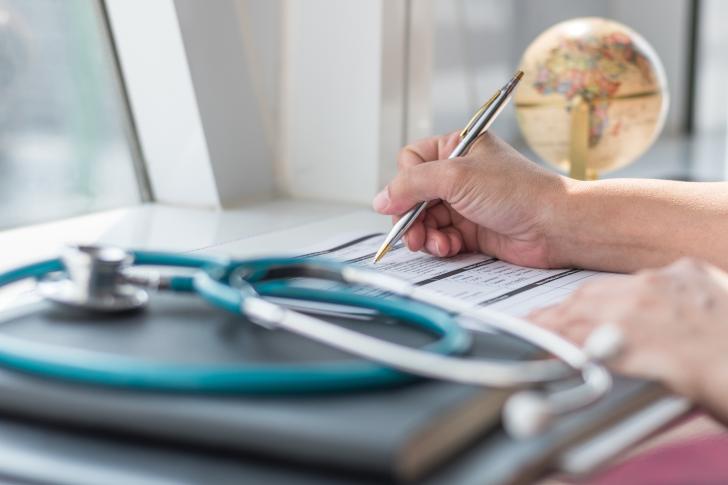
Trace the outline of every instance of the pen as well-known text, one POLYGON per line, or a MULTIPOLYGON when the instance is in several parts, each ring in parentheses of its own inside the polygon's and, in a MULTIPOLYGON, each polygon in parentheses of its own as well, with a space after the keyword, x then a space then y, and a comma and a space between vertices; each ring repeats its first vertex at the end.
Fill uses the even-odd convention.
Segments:
MULTIPOLYGON (((511 98, 513 91, 523 76, 523 71, 517 71, 513 77, 500 89, 496 91, 493 95, 472 117, 460 134, 460 141, 448 158, 452 159, 463 155, 482 132, 486 131, 511 98)), ((424 200, 405 213, 392 228, 374 257, 374 263, 380 261, 388 251, 390 251, 406 232, 412 224, 426 207, 428 202, 424 200)))

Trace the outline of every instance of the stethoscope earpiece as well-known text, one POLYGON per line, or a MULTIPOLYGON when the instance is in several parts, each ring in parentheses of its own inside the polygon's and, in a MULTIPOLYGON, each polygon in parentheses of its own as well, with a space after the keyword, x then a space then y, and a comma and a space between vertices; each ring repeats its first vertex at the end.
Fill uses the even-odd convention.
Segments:
MULTIPOLYGON (((584 383, 577 387, 548 394, 544 392, 528 391, 518 391, 506 401, 502 414, 504 428, 510 436, 516 439, 526 439, 537 435, 546 429, 557 418, 561 415, 579 410, 600 397, 611 386, 611 380, 606 371, 592 363, 583 376, 584 383), (575 393, 581 395, 574 399, 575 393)), ((610 323, 598 326, 588 337, 583 349, 592 362, 606 362, 619 354, 623 347, 623 334, 618 326, 610 323)))
POLYGON ((556 416, 551 409, 545 396, 539 392, 533 391, 518 391, 506 400, 502 413, 502 417, 503 427, 510 436, 516 439, 526 439, 537 435, 547 429, 556 416))
POLYGON ((584 345, 584 352, 593 360, 599 362, 607 362, 617 356, 623 351, 624 343, 623 331, 614 323, 608 323, 599 326, 589 335, 584 345))

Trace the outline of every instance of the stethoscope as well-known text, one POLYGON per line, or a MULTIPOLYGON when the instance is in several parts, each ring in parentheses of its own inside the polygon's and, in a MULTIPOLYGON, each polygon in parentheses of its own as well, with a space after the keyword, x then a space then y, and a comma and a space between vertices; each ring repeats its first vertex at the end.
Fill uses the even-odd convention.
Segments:
POLYGON ((617 353, 622 337, 613 325, 601 327, 591 335, 583 349, 530 322, 434 292, 390 276, 332 261, 294 257, 229 260, 215 257, 164 252, 128 251, 114 247, 72 246, 62 251, 60 257, 26 265, 0 274, 0 287, 25 279, 36 279, 38 294, 54 303, 87 311, 110 313, 137 310, 148 304, 150 289, 196 294, 209 303, 271 330, 283 329, 365 359, 297 364, 222 364, 206 365, 157 362, 31 341, 0 333, 0 365, 46 377, 107 386, 165 391, 217 393, 296 393, 363 389, 398 384, 419 376, 479 386, 519 389, 507 401, 503 410, 503 425, 515 437, 529 437, 543 430, 554 418, 582 408, 601 398, 611 388, 612 378, 601 362, 617 353), (341 305, 374 311, 435 335, 438 339, 422 348, 414 348, 366 335, 278 304, 281 299, 341 305), (469 350, 472 332, 505 332, 541 349, 552 358, 528 361, 502 361, 457 357, 469 350), (582 382, 554 391, 532 389, 536 386, 578 379, 582 382), (189 268, 174 274, 155 267, 189 268), (378 290, 377 294, 359 290, 363 287, 378 290))

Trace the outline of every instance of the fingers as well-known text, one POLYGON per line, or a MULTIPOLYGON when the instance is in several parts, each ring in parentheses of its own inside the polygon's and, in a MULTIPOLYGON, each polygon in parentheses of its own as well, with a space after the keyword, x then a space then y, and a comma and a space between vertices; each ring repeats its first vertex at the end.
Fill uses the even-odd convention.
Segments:
POLYGON ((373 202, 373 206, 376 211, 384 214, 393 215, 402 214, 421 201, 431 201, 442 197, 436 194, 443 193, 443 189, 451 189, 450 185, 440 183, 436 180, 426 180, 432 176, 447 176, 448 182, 453 178, 449 173, 455 171, 445 167, 443 163, 461 140, 458 133, 452 133, 447 135, 420 140, 403 148, 400 152, 397 160, 399 172, 395 179, 376 196, 373 202))
POLYGON ((487 131, 480 134, 476 139, 470 148, 469 153, 487 155, 484 161, 496 159, 498 154, 511 149, 509 145, 497 136, 490 132, 487 131))
POLYGON ((424 250, 433 255, 441 257, 449 257, 460 253, 465 248, 464 237, 458 229, 452 226, 452 220, 449 210, 443 204, 438 204, 425 211, 409 229, 404 237, 405 243, 410 251, 419 251, 424 250))
POLYGON ((459 254, 462 250, 464 246, 463 238, 461 234, 458 230, 453 227, 446 227, 442 229, 442 232, 448 236, 449 247, 447 253, 440 256, 447 257, 453 256, 459 254))
POLYGON ((531 312, 527 318, 534 323, 560 335, 564 338, 578 345, 583 345, 592 332, 599 326, 600 322, 593 318, 586 316, 572 313, 568 307, 564 307, 564 303, 531 312))
POLYGON ((430 201, 436 199, 448 200, 453 192, 459 189, 462 184, 467 178, 469 168, 467 164, 461 163, 455 160, 439 160, 412 166, 401 171, 397 175, 384 190, 377 194, 373 202, 373 207, 377 212, 388 215, 398 215, 404 213, 421 201, 430 201))
POLYGON ((560 305, 558 304, 553 304, 533 310, 528 314, 527 319, 544 327, 553 329, 558 320, 554 317, 554 313, 558 312, 560 305))
POLYGON ((427 138, 420 140, 408 145, 402 149, 398 155, 397 160, 398 168, 400 171, 415 165, 435 160, 446 159, 456 146, 460 139, 459 133, 455 132, 448 135, 427 138))
POLYGON ((446 236, 436 229, 428 228, 425 244, 425 250, 429 253, 435 256, 439 256, 444 255, 449 248, 445 246, 450 245, 446 236))
POLYGON ((611 368, 626 375, 660 380, 672 390, 694 398, 700 398, 701 379, 709 373, 717 355, 725 356, 725 349, 715 346, 714 342, 725 342, 728 337, 728 329, 723 325, 725 312, 713 312, 696 302, 690 289, 695 288, 704 294, 710 289, 700 277, 706 273, 706 264, 687 259, 663 269, 643 271, 634 276, 626 275, 604 277, 582 285, 559 305, 532 312, 528 319, 580 345, 602 324, 614 324, 622 333, 623 344, 619 354, 608 362, 611 368))
POLYGON ((463 238, 459 231, 453 227, 440 228, 430 227, 425 227, 426 232, 424 242, 424 250, 432 255, 440 257, 450 257, 459 254, 464 248, 463 238))
POLYGON ((427 209, 427 217, 430 221, 430 226, 437 228, 446 227, 452 225, 453 223, 451 211, 443 204, 439 204, 427 209))
MULTIPOLYGON (((404 235, 402 239, 409 250, 414 251, 420 251, 424 248, 426 236, 426 232, 425 228, 427 220, 428 210, 422 212, 412 224, 404 235)), ((392 223, 396 224, 400 218, 400 216, 392 216, 392 223)))
POLYGON ((426 228, 421 218, 413 224, 412 225, 404 236, 405 243, 410 251, 420 251, 424 248, 426 235, 426 228))

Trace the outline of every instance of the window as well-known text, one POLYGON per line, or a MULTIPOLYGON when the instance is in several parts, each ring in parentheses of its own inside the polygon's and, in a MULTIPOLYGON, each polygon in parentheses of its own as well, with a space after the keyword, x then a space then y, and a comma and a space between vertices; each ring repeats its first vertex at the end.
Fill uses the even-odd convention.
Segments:
POLYGON ((97 2, 86 0, 4 0, 0 8, 0 229, 115 207, 141 201, 143 193, 136 171, 134 145, 130 135, 127 112, 101 7, 97 2))

